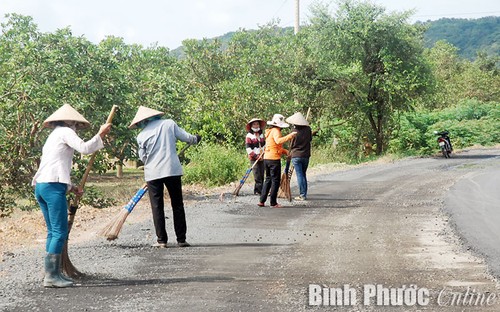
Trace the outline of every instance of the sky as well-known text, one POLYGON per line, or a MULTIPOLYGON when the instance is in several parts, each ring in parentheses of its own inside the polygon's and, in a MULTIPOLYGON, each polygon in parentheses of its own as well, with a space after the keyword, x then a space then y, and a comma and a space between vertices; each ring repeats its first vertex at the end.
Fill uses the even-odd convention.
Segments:
MULTIPOLYGON (((121 0, 0 0, 0 22, 5 22, 5 14, 14 13, 31 16, 41 32, 51 32, 68 26, 74 36, 83 36, 94 43, 98 43, 107 36, 122 37, 127 44, 140 44, 147 47, 155 44, 173 49, 179 47, 184 39, 196 39, 211 38, 242 29, 256 29, 274 20, 279 21, 278 25, 294 27, 296 0, 146 0, 139 1, 121 0)), ((500 0, 370 0, 386 8, 387 12, 398 12, 416 9, 411 22, 433 20, 444 17, 451 18, 477 18, 485 16, 500 16, 500 0)), ((311 4, 319 2, 330 4, 333 12, 335 5, 331 0, 300 0, 300 24, 307 24, 309 17, 311 4)))

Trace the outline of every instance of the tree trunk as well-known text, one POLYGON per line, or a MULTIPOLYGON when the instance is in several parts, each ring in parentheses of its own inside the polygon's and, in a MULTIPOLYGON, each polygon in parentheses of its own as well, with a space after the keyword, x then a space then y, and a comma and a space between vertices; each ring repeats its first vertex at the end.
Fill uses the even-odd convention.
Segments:
POLYGON ((117 170, 116 177, 119 178, 123 178, 123 166, 121 163, 116 165, 117 170))
POLYGON ((377 117, 377 121, 376 122, 371 111, 368 115, 368 116, 372 129, 375 133, 376 149, 376 155, 380 155, 383 153, 384 147, 383 122, 383 118, 380 113, 377 117))
POLYGON ((379 130, 376 134, 376 155, 380 155, 382 154, 384 149, 383 150, 384 142, 382 130, 379 130))

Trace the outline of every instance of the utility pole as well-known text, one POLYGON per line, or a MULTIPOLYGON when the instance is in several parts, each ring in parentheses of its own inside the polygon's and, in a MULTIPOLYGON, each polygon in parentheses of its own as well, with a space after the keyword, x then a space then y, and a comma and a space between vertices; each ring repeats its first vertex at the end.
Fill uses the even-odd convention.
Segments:
POLYGON ((295 19, 294 34, 296 34, 299 32, 300 26, 300 6, 299 1, 301 0, 295 0, 295 19))

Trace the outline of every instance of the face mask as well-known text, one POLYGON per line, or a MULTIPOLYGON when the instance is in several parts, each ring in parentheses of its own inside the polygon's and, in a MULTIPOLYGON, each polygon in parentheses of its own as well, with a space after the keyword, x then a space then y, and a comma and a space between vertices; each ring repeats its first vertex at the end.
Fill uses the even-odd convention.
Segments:
POLYGON ((260 127, 252 127, 252 129, 251 127, 252 131, 256 132, 260 131, 260 127))

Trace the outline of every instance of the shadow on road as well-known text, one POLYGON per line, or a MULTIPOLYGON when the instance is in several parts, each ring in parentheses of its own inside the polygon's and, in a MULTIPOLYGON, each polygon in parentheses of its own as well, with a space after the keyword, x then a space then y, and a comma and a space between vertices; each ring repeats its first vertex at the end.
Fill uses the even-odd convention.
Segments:
MULTIPOLYGON (((499 158, 500 156, 500 155, 490 154, 475 155, 465 154, 452 154, 451 157, 451 159, 462 159, 466 160, 467 159, 484 159, 499 158)), ((433 158, 436 159, 442 158, 444 160, 445 158, 441 155, 434 155, 433 158)))
POLYGON ((164 285, 180 283, 190 283, 194 282, 199 283, 211 283, 225 281, 230 281, 234 280, 234 278, 222 276, 194 276, 192 277, 176 278, 154 279, 146 279, 142 280, 136 279, 123 279, 101 278, 95 277, 91 279, 83 281, 82 285, 76 286, 77 287, 86 287, 90 288, 97 287, 108 287, 113 286, 117 287, 130 286, 153 285, 164 285))
MULTIPOLYGON (((192 244, 188 249, 195 248, 234 248, 247 247, 251 248, 258 247, 280 247, 289 245, 287 244, 282 244, 260 243, 230 243, 228 244, 192 244)), ((114 244, 109 247, 119 249, 141 249, 148 248, 143 245, 114 244)), ((167 249, 181 249, 175 245, 167 249)), ((153 247, 150 248, 153 249, 153 247)), ((292 208, 294 207, 289 207, 292 208)))
POLYGON ((203 247, 201 248, 218 248, 223 247, 221 248, 234 247, 253 247, 251 248, 258 247, 278 247, 287 246, 290 244, 281 244, 261 243, 233 243, 229 244, 199 244, 193 245, 189 248, 203 247))

